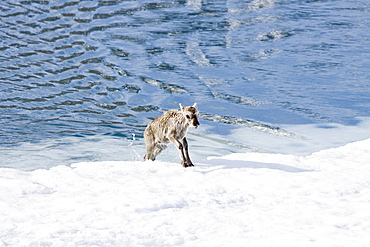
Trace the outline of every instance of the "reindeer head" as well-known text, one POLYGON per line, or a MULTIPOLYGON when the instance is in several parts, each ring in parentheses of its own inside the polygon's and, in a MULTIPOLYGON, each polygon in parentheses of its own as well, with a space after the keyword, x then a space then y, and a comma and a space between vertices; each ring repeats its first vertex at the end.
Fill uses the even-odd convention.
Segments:
POLYGON ((198 112, 197 103, 193 103, 195 104, 193 106, 185 107, 180 103, 180 109, 187 122, 189 123, 191 127, 193 127, 197 128, 200 124, 198 120, 198 112))

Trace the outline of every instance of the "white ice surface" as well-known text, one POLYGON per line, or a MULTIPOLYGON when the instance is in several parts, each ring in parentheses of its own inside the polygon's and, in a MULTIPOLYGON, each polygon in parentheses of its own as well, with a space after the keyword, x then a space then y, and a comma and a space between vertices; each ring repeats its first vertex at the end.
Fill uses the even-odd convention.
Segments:
POLYGON ((214 246, 357 246, 370 246, 370 139, 336 148, 328 149, 305 156, 259 153, 230 154, 226 156, 210 158, 192 168, 183 168, 177 163, 129 161, 93 162, 28 171, 6 168, 0 168, 0 246, 214 246))

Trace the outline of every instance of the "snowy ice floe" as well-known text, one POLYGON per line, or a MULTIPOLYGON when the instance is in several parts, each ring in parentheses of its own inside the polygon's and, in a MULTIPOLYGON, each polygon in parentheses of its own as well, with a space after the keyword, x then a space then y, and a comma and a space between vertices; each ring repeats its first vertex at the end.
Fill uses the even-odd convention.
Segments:
POLYGON ((221 157, 212 157, 190 169, 185 169, 179 164, 163 162, 118 161, 81 163, 31 171, 4 168, 0 169, 0 246, 276 246, 368 246, 370 239, 370 212, 368 208, 370 200, 370 139, 335 148, 328 149, 305 156, 259 153, 232 154, 221 157))

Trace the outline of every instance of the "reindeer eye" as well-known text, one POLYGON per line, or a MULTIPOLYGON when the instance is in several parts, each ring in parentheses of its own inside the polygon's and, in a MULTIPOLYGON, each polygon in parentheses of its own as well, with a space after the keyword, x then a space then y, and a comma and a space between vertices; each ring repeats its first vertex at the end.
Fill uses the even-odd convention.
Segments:
POLYGON ((188 115, 185 116, 187 117, 185 118, 190 119, 190 116, 188 115))

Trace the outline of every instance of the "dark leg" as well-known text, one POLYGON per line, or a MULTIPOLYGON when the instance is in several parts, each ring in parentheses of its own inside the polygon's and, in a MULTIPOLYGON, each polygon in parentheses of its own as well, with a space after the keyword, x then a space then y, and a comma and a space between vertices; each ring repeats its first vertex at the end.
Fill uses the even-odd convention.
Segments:
POLYGON ((174 138, 170 138, 170 140, 180 151, 180 155, 182 156, 180 156, 182 160, 181 164, 185 167, 189 166, 188 165, 184 152, 183 144, 180 141, 173 137, 174 138))
POLYGON ((184 137, 183 140, 184 147, 185 151, 185 155, 187 166, 194 166, 190 159, 190 157, 188 151, 188 143, 186 137, 184 137))

